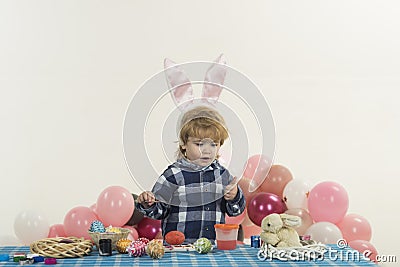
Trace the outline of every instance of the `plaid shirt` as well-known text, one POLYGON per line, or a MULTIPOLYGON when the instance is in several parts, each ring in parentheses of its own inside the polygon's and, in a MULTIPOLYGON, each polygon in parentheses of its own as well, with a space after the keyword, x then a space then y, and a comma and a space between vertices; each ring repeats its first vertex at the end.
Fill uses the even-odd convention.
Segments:
POLYGON ((215 240, 215 233, 214 224, 225 223, 225 214, 232 216, 236 216, 242 213, 246 207, 244 196, 239 186, 237 194, 233 200, 228 201, 223 198, 224 188, 233 180, 233 176, 216 160, 208 166, 202 167, 189 162, 185 159, 181 159, 168 167, 158 179, 152 190, 159 202, 146 209, 140 204, 136 203, 136 208, 148 217, 156 219, 162 220, 162 230, 163 236, 170 231, 177 230, 185 234, 185 243, 192 243, 201 237, 205 237, 213 241, 215 240))

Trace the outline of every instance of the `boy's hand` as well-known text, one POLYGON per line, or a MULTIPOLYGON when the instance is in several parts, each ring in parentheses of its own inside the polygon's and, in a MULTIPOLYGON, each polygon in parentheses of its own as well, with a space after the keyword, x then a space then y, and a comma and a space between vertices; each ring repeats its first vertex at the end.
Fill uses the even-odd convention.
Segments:
POLYGON ((229 185, 225 188, 224 195, 225 200, 232 200, 236 197, 238 190, 237 181, 237 177, 234 177, 234 178, 229 185))
POLYGON ((146 209, 153 205, 156 201, 155 197, 153 193, 149 191, 144 191, 138 196, 137 201, 140 204, 146 209))

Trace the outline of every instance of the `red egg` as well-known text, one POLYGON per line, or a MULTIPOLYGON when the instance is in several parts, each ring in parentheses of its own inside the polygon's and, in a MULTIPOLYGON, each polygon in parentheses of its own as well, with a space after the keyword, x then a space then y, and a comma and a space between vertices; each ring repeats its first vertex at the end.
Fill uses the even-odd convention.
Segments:
POLYGON ((173 245, 180 245, 184 242, 185 238, 185 236, 182 232, 178 231, 169 231, 165 236, 165 240, 168 244, 173 245))

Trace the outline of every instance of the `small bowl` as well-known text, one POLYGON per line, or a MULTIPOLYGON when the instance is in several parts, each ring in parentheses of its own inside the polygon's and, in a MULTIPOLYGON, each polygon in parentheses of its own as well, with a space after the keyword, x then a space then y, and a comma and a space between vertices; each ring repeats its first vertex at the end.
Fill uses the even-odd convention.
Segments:
POLYGON ((88 231, 88 233, 93 241, 97 248, 99 247, 99 240, 102 239, 111 239, 112 245, 112 249, 115 250, 116 250, 116 244, 118 240, 127 238, 131 230, 123 228, 117 228, 121 231, 120 233, 108 232, 104 232, 102 233, 98 232, 94 232, 88 231))

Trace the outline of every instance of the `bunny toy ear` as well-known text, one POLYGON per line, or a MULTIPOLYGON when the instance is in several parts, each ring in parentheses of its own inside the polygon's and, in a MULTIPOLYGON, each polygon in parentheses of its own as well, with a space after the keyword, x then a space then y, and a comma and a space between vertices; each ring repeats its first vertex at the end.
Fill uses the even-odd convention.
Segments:
POLYGON ((175 103, 180 109, 184 109, 188 105, 192 103, 194 98, 193 91, 193 87, 192 89, 191 83, 184 71, 174 62, 167 58, 164 61, 164 66, 167 80, 168 84, 171 90, 171 95, 175 103))
POLYGON ((208 69, 204 80, 204 84, 202 94, 203 101, 207 101, 210 103, 214 104, 217 102, 220 95, 222 91, 222 87, 219 85, 223 85, 225 78, 227 70, 226 69, 226 61, 225 57, 222 53, 215 61, 215 63, 208 69))
POLYGON ((284 225, 292 227, 296 227, 301 225, 301 218, 297 216, 287 214, 283 213, 279 215, 280 216, 284 224, 284 225))

